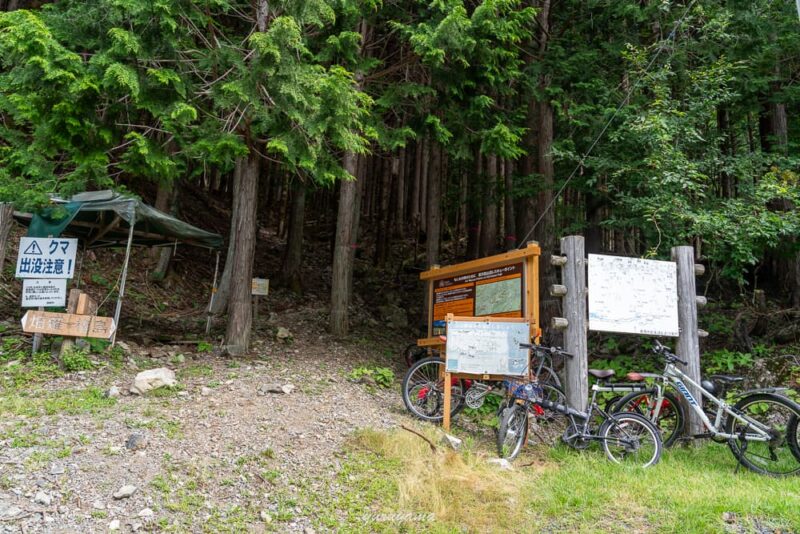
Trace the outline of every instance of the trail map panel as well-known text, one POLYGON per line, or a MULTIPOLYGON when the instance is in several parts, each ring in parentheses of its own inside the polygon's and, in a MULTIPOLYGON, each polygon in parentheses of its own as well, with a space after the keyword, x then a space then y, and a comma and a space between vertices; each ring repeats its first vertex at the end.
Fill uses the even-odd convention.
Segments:
POLYGON ((679 333, 676 263, 672 262, 588 254, 588 280, 589 330, 677 337, 679 333))
POLYGON ((451 313, 457 316, 470 316, 521 317, 523 308, 523 263, 514 264, 438 280, 434 281, 434 302, 433 321, 444 320, 446 315, 451 313))
POLYGON ((530 326, 529 322, 471 321, 448 321, 446 352, 447 372, 458 373, 509 375, 523 376, 528 372, 528 351, 519 348, 520 343, 530 343, 530 326))
POLYGON ((23 286, 21 307, 25 308, 30 307, 63 307, 66 305, 67 285, 67 279, 23 279, 23 286))
POLYGON ((15 277, 20 278, 39 278, 54 279, 58 278, 69 279, 73 278, 75 269, 78 240, 65 238, 35 238, 21 237, 15 277))

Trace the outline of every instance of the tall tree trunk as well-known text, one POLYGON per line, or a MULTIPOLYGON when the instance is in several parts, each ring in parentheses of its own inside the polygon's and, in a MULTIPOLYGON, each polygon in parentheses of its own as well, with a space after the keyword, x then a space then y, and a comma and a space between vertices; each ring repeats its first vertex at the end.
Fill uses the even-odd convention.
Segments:
POLYGON ((257 196, 259 173, 259 159, 254 149, 248 156, 237 161, 237 165, 243 167, 237 174, 239 182, 234 184, 234 196, 239 198, 238 210, 232 224, 235 231, 235 241, 231 273, 231 287, 228 308, 228 320, 225 340, 228 354, 239 355, 246 353, 249 348, 252 325, 252 309, 251 286, 256 238, 257 196))
POLYGON ((513 184, 513 174, 514 166, 511 160, 507 160, 504 170, 504 193, 505 213, 504 217, 505 223, 505 249, 508 251, 514 250, 517 245, 517 239, 516 220, 514 211, 513 184))
POLYGON ((303 240, 305 217, 305 208, 307 189, 301 180, 294 180, 293 191, 288 229, 287 245, 283 260, 282 274, 284 282, 292 291, 298 294, 302 292, 302 279, 301 270, 303 247, 303 240))
POLYGON ((427 216, 427 233, 426 252, 427 266, 430 267, 439 263, 441 227, 441 187, 442 179, 441 175, 442 161, 442 153, 441 146, 436 142, 431 142, 430 157, 430 163, 428 175, 427 216))
MULTIPOLYGON (((232 197, 231 218, 231 224, 229 232, 229 239, 227 252, 223 270, 209 313, 213 316, 217 316, 222 314, 227 310, 229 302, 232 274, 234 263, 234 253, 236 246, 236 227, 234 223, 238 216, 240 199, 235 193, 232 197)), ((238 175, 241 171, 241 165, 236 165, 233 171, 232 179, 228 175, 232 173, 226 173, 225 181, 235 184, 239 181, 238 175)))
POLYGON ((405 168, 406 150, 403 148, 399 155, 392 156, 392 172, 394 177, 395 191, 395 200, 393 220, 393 224, 396 235, 402 238, 404 235, 404 218, 406 207, 405 199, 406 191, 406 179, 405 168))
MULTIPOLYGON (((542 73, 539 80, 538 125, 537 131, 538 143, 537 151, 538 173, 541 177, 542 187, 537 199, 537 212, 540 222, 533 235, 542 247, 542 255, 540 259, 540 288, 547 288, 556 283, 556 270, 550 263, 550 258, 556 247, 557 239, 555 224, 555 207, 553 203, 554 193, 554 168, 552 150, 554 134, 553 118, 553 109, 547 95, 551 80, 549 74, 542 73)), ((540 30, 539 35, 539 53, 540 59, 545 56, 551 31, 550 24, 550 0, 542 0, 538 17, 540 30)), ((539 293, 541 298, 540 315, 540 324, 548 326, 552 317, 559 315, 560 299, 548 296, 548 291, 544 290, 539 293)), ((554 341, 555 332, 548 332, 550 341, 554 341)))
POLYGON ((720 105, 717 110, 717 124, 720 137, 720 148, 723 158, 723 168, 720 174, 720 194, 722 198, 734 198, 736 195, 736 190, 735 175, 730 173, 727 168, 735 155, 735 133, 730 124, 730 112, 727 105, 720 105))
POLYGON ((469 188, 467 206, 467 242, 465 256, 467 260, 478 259, 480 252, 480 238, 482 199, 482 179, 483 170, 482 165, 483 157, 477 148, 474 152, 473 171, 469 177, 468 186, 469 188))
POLYGON ((375 158, 383 162, 378 168, 378 172, 380 176, 380 180, 375 180, 379 189, 377 193, 379 197, 377 204, 377 228, 375 250, 374 263, 378 268, 383 268, 386 262, 388 251, 390 247, 391 235, 390 226, 391 214, 389 209, 390 205, 390 197, 392 190, 392 170, 394 158, 385 158, 387 159, 375 158))
POLYGON ((346 336, 349 330, 348 315, 348 308, 351 296, 350 291, 354 253, 354 247, 356 246, 359 185, 357 180, 358 172, 358 155, 352 152, 345 152, 343 166, 346 172, 353 176, 352 180, 341 181, 333 260, 331 292, 331 309, 330 326, 332 334, 339 336, 346 336))
MULTIPOLYGON (((156 267, 150 277, 152 281, 160 281, 164 280, 167 274, 172 256, 173 250, 172 246, 156 247, 158 254, 158 261, 156 267)), ((161 211, 169 211, 173 216, 177 214, 178 200, 179 189, 170 185, 167 197, 167 203, 169 207, 161 211)))
POLYGON ((485 193, 483 199, 483 211, 481 223, 480 244, 480 256, 485 257, 496 253, 496 246, 498 230, 497 184, 497 156, 493 154, 487 154, 485 157, 485 193))
POLYGON ((411 205, 410 210, 410 221, 414 232, 416 232, 415 239, 418 239, 419 222, 420 214, 420 206, 422 174, 423 157, 422 150, 422 141, 418 140, 415 145, 414 158, 414 174, 410 196, 411 205))
POLYGON ((427 206, 428 200, 427 198, 430 163, 431 143, 430 139, 426 137, 422 142, 422 162, 421 171, 420 194, 420 232, 427 234, 427 206))
POLYGON ((5 257, 9 243, 9 236, 13 221, 13 205, 9 203, 0 203, 0 279, 3 279, 5 257))

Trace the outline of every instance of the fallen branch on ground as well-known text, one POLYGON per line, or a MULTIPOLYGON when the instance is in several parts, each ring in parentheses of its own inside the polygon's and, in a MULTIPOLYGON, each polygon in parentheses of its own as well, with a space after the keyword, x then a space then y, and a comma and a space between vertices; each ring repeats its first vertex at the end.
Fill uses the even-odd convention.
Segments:
POLYGON ((431 448, 432 452, 436 452, 438 449, 436 445, 428 438, 419 432, 404 425, 401 425, 401 428, 411 433, 416 435, 421 438, 428 443, 431 448))

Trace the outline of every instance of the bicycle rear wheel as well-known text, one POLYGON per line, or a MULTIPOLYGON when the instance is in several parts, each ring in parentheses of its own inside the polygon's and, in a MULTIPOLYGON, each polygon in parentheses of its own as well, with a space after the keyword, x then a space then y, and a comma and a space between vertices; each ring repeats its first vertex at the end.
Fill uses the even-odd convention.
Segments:
POLYGON ((646 390, 648 391, 632 392, 625 396, 614 405, 612 411, 616 413, 621 412, 632 412, 642 415, 654 424, 660 430, 664 447, 670 447, 677 441, 681 434, 683 429, 685 418, 683 407, 674 394, 669 391, 665 392, 660 411, 657 418, 655 412, 658 399, 655 390, 646 390))
POLYGON ((740 437, 729 440, 729 447, 741 465, 757 473, 775 476, 786 476, 800 474, 800 449, 798 449, 797 420, 800 415, 800 405, 781 395, 767 393, 747 395, 735 404, 734 410, 748 421, 743 423, 729 414, 726 423, 726 432, 740 437), (757 441, 758 434, 752 427, 765 429, 772 437, 767 441, 757 441))
MULTIPOLYGON (((437 422, 443 420, 444 404, 444 387, 443 374, 445 363, 442 359, 435 357, 420 360, 411 366, 404 377, 402 385, 402 395, 405 406, 414 416, 426 421, 437 422)), ((451 384, 451 416, 455 416, 464 406, 464 383, 460 380, 454 380, 451 384)))
POLYGON ((497 435, 497 445, 498 455, 502 458, 512 460, 517 457, 526 441, 528 430, 528 409, 524 404, 515 403, 503 411, 497 435))
POLYGON ((662 450, 662 441, 658 429, 644 417, 638 414, 629 412, 622 412, 614 414, 601 425, 598 434, 602 441, 604 453, 614 463, 646 468, 659 462, 662 450))

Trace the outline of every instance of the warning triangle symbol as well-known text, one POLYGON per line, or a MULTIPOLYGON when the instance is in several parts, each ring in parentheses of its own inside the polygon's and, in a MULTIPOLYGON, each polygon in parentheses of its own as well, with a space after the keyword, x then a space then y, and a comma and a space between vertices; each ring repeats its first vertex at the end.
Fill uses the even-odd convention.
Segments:
POLYGON ((24 251, 23 254, 28 255, 41 255, 43 254, 39 246, 37 241, 33 241, 24 251))

